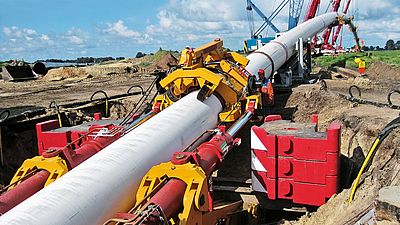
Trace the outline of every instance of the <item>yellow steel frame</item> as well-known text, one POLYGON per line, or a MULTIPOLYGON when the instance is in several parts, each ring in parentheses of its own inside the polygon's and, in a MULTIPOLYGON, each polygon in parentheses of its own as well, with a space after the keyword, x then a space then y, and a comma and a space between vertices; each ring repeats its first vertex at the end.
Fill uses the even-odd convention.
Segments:
POLYGON ((163 110, 173 104, 173 101, 165 94, 161 95, 157 95, 155 99, 154 98, 153 107, 154 108, 158 102, 161 102, 160 106, 160 110, 163 110))
MULTIPOLYGON (((140 203, 144 198, 149 193, 166 177, 179 179, 185 182, 187 185, 183 202, 183 211, 178 215, 179 223, 180 225, 195 224, 201 225, 202 217, 202 213, 210 211, 210 205, 208 197, 208 187, 207 178, 202 168, 192 163, 188 163, 181 165, 175 165, 169 162, 152 167, 142 180, 136 195, 136 201, 140 203)), ((173 224, 177 224, 177 221, 169 221, 173 224)), ((144 206, 146 201, 142 202, 144 206)))
POLYGON ((190 87, 197 86, 201 86, 208 84, 211 88, 213 92, 222 81, 224 78, 212 72, 205 68, 198 68, 191 70, 184 70, 180 69, 173 72, 161 81, 160 84, 163 88, 170 88, 172 84, 174 88, 173 90, 175 95, 178 95, 186 93, 190 87))
POLYGON ((256 110, 260 104, 261 100, 261 94, 258 93, 258 94, 251 95, 246 97, 247 100, 246 105, 246 109, 250 108, 249 107, 249 102, 254 101, 255 103, 254 105, 256 110))
POLYGON ((46 187, 48 185, 69 171, 65 160, 58 156, 47 158, 42 157, 44 156, 37 156, 33 158, 25 160, 22 165, 15 174, 10 183, 15 183, 8 189, 11 189, 20 183, 27 174, 36 169, 49 171, 50 175, 45 184, 46 187))
MULTIPOLYGON (((247 77, 243 70, 250 60, 234 52, 227 52, 222 48, 223 42, 218 39, 215 41, 195 49, 185 49, 182 53, 180 61, 183 67, 174 71, 161 81, 160 84, 163 88, 168 89, 175 96, 180 96, 186 94, 194 88, 199 89, 207 85, 207 92, 204 97, 208 97, 215 92, 223 99, 225 108, 219 116, 220 120, 227 122, 235 121, 241 114, 241 108, 239 102, 245 99, 243 96, 243 89, 247 84, 247 77), (221 72, 216 72, 212 69, 218 69, 221 72)), ((173 103, 166 97, 158 96, 155 101, 162 101, 162 110, 173 103)))

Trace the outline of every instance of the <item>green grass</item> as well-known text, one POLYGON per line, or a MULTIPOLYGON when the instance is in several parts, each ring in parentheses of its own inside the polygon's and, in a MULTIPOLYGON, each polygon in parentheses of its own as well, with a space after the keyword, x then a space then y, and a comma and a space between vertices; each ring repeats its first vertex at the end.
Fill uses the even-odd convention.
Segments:
POLYGON ((400 50, 394 50, 392 51, 373 51, 358 53, 354 53, 342 54, 336 57, 330 56, 321 56, 315 59, 315 63, 319 66, 326 68, 330 67, 333 65, 342 61, 345 61, 345 68, 357 68, 357 64, 353 61, 357 57, 359 57, 366 62, 366 67, 367 67, 374 62, 381 61, 391 65, 400 66, 400 50))
POLYGON ((158 51, 152 55, 150 54, 145 56, 145 61, 151 63, 155 63, 161 60, 162 57, 166 55, 169 51, 164 50, 160 50, 158 51))
POLYGON ((150 66, 152 64, 148 62, 142 62, 138 65, 141 67, 144 67, 145 68, 150 66))

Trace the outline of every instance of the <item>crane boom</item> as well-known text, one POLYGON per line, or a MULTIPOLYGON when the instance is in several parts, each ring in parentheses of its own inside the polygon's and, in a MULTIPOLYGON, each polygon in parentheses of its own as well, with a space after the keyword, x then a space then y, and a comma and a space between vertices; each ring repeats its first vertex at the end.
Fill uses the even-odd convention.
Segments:
MULTIPOLYGON (((332 44, 335 44, 342 28, 343 24, 339 24, 337 29, 336 30, 336 31, 332 38, 332 44)), ((349 8, 351 1, 352 0, 348 0, 344 8, 343 13, 346 14, 347 14, 347 12, 349 8)))
POLYGON ((301 12, 304 2, 304 0, 290 0, 289 9, 289 17, 288 30, 290 30, 295 27, 297 26, 301 12))
MULTIPOLYGON (((268 20, 271 21, 279 14, 282 9, 286 6, 289 1, 287 0, 285 0, 281 2, 275 10, 271 13, 270 17, 268 17, 268 20)), ((264 29, 268 26, 268 24, 265 20, 263 23, 255 33, 255 35, 259 36, 264 29)))
MULTIPOLYGON (((332 27, 328 27, 325 31, 324 35, 323 36, 324 41, 324 45, 327 45, 329 41, 330 36, 332 31, 332 27)), ((338 12, 339 7, 341 2, 341 0, 334 0, 332 3, 332 12, 338 12)))
MULTIPOLYGON (((270 19, 266 16, 265 15, 251 0, 247 0, 247 5, 246 9, 249 11, 254 10, 264 21, 264 23, 266 23, 276 32, 280 32, 278 28, 274 25, 270 19)), ((252 36, 252 38, 256 38, 259 35, 255 35, 257 34, 257 30, 256 32, 251 34, 252 36)), ((253 21, 248 21, 251 22, 253 21)))
POLYGON ((309 6, 304 19, 304 22, 315 17, 320 4, 320 0, 312 0, 309 4, 309 6))

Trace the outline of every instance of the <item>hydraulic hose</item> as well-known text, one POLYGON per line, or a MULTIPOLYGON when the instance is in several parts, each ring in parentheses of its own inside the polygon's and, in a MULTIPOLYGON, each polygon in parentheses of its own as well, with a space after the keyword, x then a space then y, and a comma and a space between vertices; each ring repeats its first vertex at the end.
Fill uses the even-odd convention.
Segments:
POLYGON ((400 117, 397 117, 397 118, 393 120, 385 126, 385 128, 380 132, 378 136, 375 140, 367 155, 353 184, 348 202, 350 204, 354 198, 355 193, 360 180, 361 176, 364 171, 368 169, 371 164, 372 160, 376 153, 380 145, 384 140, 391 132, 393 130, 398 127, 400 127, 400 117))

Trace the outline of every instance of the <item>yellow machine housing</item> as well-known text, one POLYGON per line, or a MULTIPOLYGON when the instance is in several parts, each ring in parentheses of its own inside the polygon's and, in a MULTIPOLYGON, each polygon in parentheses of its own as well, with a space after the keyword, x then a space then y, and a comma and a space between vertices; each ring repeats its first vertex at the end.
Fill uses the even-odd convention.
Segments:
MULTIPOLYGON (((248 59, 235 52, 227 52, 223 47, 223 40, 217 39, 212 42, 195 49, 185 48, 182 53, 179 61, 180 67, 174 71, 167 75, 167 77, 160 81, 160 85, 167 90, 166 94, 157 96, 154 103, 161 102, 161 109, 164 109, 185 95, 194 90, 199 90, 198 99, 202 101, 212 94, 216 95, 220 99, 224 106, 223 112, 220 113, 219 117, 220 121, 229 122, 233 122, 242 115, 242 105, 246 99, 244 92, 248 82, 248 73, 245 68, 249 61, 248 59)), ((254 96, 259 99, 261 97, 257 94, 254 96)))

